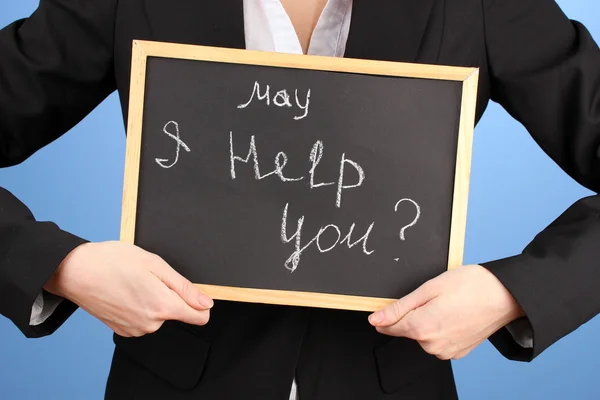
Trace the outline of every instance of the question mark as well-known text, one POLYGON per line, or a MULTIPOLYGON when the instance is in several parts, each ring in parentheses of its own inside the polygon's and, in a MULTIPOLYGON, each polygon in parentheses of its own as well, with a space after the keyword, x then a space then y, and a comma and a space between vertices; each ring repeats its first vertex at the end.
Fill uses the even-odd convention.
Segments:
POLYGON ((420 217, 421 212, 420 207, 416 202, 408 198, 405 198, 398 201, 395 206, 395 212, 397 212, 398 206, 401 202, 408 201, 412 203, 416 207, 417 213, 415 219, 409 224, 403 227, 400 231, 400 240, 404 241, 405 237, 404 233, 406 229, 412 226, 414 226, 420 217))

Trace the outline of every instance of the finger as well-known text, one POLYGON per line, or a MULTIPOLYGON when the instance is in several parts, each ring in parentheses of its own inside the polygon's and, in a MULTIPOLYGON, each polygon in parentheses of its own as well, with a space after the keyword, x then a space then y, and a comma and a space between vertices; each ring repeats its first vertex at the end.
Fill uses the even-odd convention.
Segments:
POLYGON ((460 351, 452 357, 452 359, 457 360, 464 357, 474 350, 477 347, 487 339, 483 339, 471 346, 461 351, 460 351))
POLYGON ((125 338, 129 338, 140 337, 150 333, 152 333, 155 331, 152 329, 143 329, 135 327, 125 327, 127 328, 119 327, 113 327, 115 328, 111 328, 116 334, 120 336, 125 338))
POLYGON ((380 333, 392 336, 403 337, 419 341, 424 341, 429 339, 426 334, 427 321, 423 318, 423 313, 419 307, 410 311, 402 318, 397 322, 388 326, 380 326, 376 328, 380 333))
POLYGON ((395 324, 411 311, 422 306, 435 297, 435 292, 431 289, 431 285, 425 284, 409 294, 402 298, 393 302, 387 306, 369 316, 369 322, 376 327, 388 327, 395 324))
POLYGON ((208 309, 204 310, 198 310, 191 307, 173 291, 172 310, 172 314, 170 319, 178 320, 185 323, 202 326, 208 323, 210 315, 210 311, 208 309))
POLYGON ((426 340, 422 341, 418 341, 419 344, 425 352, 431 355, 435 355, 436 356, 440 354, 445 350, 445 346, 447 346, 447 342, 446 341, 438 340, 426 340))
POLYGON ((109 325, 108 327, 112 330, 119 336, 127 338, 132 337, 132 335, 121 329, 116 327, 112 327, 109 325))
POLYGON ((201 311, 209 309, 214 305, 213 300, 203 293, 194 285, 188 280, 163 261, 159 267, 155 270, 153 272, 167 287, 175 292, 190 306, 201 311))

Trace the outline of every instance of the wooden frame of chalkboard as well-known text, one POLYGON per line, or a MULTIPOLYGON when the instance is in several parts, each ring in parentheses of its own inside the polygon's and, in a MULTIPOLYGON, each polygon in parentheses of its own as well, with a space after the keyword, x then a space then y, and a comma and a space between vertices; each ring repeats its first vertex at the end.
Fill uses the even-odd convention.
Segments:
MULTIPOLYGON (((144 112, 147 59, 152 57, 225 63, 351 73, 356 74, 452 81, 462 82, 462 97, 458 132, 450 233, 447 269, 462 266, 470 176, 472 144, 479 72, 477 68, 432 65, 284 54, 148 41, 133 41, 133 47, 128 121, 120 241, 135 244, 135 238, 144 112)), ((297 291, 264 289, 199 284, 195 283, 207 294, 215 299, 235 301, 365 311, 374 311, 396 300, 392 298, 371 297, 297 291)))

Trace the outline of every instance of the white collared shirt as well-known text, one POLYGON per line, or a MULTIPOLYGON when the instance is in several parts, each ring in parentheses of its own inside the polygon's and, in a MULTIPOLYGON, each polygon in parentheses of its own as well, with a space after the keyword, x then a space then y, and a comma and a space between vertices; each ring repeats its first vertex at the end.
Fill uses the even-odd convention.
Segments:
MULTIPOLYGON (((279 0, 244 0, 244 14, 246 45, 245 49, 285 53, 302 54, 303 51, 291 21, 279 0)), ((328 0, 311 36, 307 54, 336 57, 343 57, 349 30, 351 16, 352 0, 328 0)))

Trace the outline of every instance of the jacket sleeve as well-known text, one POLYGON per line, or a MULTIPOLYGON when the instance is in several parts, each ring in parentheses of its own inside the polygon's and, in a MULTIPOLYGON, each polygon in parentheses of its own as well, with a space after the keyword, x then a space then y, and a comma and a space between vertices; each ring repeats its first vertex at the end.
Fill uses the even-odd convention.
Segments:
MULTIPOLYGON (((113 41, 116 0, 41 0, 38 8, 29 18, 16 21, 0 30, 0 167, 12 166, 23 161, 38 150, 64 134, 87 115, 115 89, 113 65, 113 41)), ((56 311, 42 325, 30 326, 32 307, 43 286, 69 252, 86 240, 60 229, 55 223, 36 220, 30 210, 7 190, 0 188, 0 313, 11 320, 27 337, 37 337, 50 334, 60 326, 77 307, 69 301, 62 301, 56 311)))
MULTIPOLYGON (((553 0, 483 0, 487 54, 491 77, 492 99, 502 105, 512 117, 521 122, 544 152, 576 181, 596 193, 600 187, 600 50, 590 34, 582 24, 568 19, 553 0)), ((551 345, 600 313, 600 196, 594 195, 576 202, 534 238, 519 255, 483 264, 504 284, 524 310, 533 332, 533 348, 526 348, 518 345, 505 328, 489 338, 491 342, 506 358, 522 361, 530 361, 551 345)))

